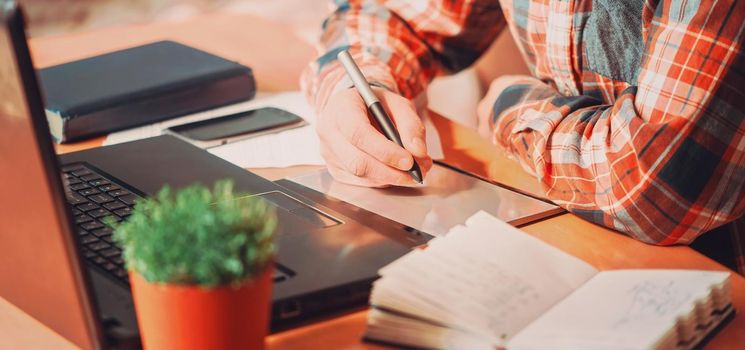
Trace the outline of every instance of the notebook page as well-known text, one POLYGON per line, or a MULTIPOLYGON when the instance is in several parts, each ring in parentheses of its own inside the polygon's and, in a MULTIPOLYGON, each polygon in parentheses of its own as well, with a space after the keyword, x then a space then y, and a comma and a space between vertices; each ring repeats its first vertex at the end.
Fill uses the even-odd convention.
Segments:
POLYGON ((522 331, 508 345, 509 350, 543 349, 547 348, 558 349, 655 349, 664 341, 678 341, 675 332, 678 319, 683 319, 692 313, 696 302, 707 302, 712 290, 722 287, 728 278, 729 273, 686 270, 618 270, 601 272, 572 294, 522 331))
POLYGON ((425 250, 414 251, 379 271, 382 278, 376 281, 371 296, 371 304, 379 308, 391 310, 416 318, 455 329, 463 330, 486 339, 498 346, 592 277, 597 271, 586 263, 544 243, 481 211, 471 217, 464 226, 455 226, 447 236, 433 239, 425 250))

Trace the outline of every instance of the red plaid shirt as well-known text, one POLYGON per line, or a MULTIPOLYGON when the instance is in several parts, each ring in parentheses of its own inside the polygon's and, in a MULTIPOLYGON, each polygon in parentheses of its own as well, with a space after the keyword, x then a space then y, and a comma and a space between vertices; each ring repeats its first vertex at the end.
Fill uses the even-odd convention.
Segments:
MULTIPOLYGON (((421 93, 435 75, 456 71, 471 65, 507 24, 534 77, 513 78, 512 85, 503 91, 494 105, 493 141, 513 154, 527 170, 540 180, 548 198, 579 216, 655 245, 686 244, 708 230, 733 222, 745 212, 745 54, 742 48, 745 28, 745 2, 702 0, 481 0, 464 1, 424 0, 370 0, 362 1, 336 1, 335 13, 325 22, 320 56, 304 73, 303 86, 314 105, 320 110, 334 91, 350 86, 335 56, 340 50, 349 49, 369 79, 411 99, 421 93)), ((738 233, 739 220, 730 229, 741 272, 745 270, 744 235, 738 233)))

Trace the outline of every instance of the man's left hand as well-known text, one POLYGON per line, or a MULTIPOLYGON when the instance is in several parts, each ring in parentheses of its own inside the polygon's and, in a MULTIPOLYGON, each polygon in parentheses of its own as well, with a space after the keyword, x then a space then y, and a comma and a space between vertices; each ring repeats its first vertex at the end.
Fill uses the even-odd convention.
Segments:
POLYGON ((493 117, 493 107, 498 98, 506 88, 527 77, 516 75, 504 75, 492 81, 485 96, 479 103, 477 107, 478 124, 478 131, 481 136, 492 141, 492 128, 491 121, 493 117))

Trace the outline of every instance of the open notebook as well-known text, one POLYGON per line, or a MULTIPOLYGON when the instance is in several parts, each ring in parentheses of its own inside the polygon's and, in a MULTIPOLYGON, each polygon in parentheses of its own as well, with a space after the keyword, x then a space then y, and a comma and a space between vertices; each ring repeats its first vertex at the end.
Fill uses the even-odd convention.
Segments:
POLYGON ((484 212, 480 212, 469 218, 465 226, 454 227, 447 236, 432 239, 426 249, 414 251, 380 270, 381 277, 373 286, 366 339, 407 346, 438 349, 687 349, 693 347, 734 312, 730 302, 729 273, 686 270, 621 270, 599 271, 588 264, 514 228, 484 212))

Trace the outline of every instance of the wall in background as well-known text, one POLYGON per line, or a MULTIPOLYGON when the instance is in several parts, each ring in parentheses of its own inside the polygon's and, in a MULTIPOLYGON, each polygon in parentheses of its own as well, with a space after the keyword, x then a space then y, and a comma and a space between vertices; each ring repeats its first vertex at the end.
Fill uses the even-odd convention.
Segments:
POLYGON ((307 29, 316 33, 328 9, 328 0, 19 0, 26 11, 29 21, 29 32, 31 36, 42 36, 88 30, 112 26, 159 21, 179 20, 203 13, 218 11, 249 13, 280 21, 299 29, 307 29))
MULTIPOLYGON (((25 8, 29 21, 29 35, 34 36, 44 36, 90 30, 113 26, 160 21, 177 21, 201 14, 217 11, 241 13, 249 13, 286 24, 301 37, 309 42, 317 41, 322 21, 330 10, 329 0, 18 0, 25 8)), ((444 115, 457 120, 466 125, 475 125, 475 107, 483 92, 483 87, 496 77, 503 74, 527 74, 527 70, 508 32, 504 32, 474 67, 455 76, 438 79, 429 91, 430 107, 444 115)))

